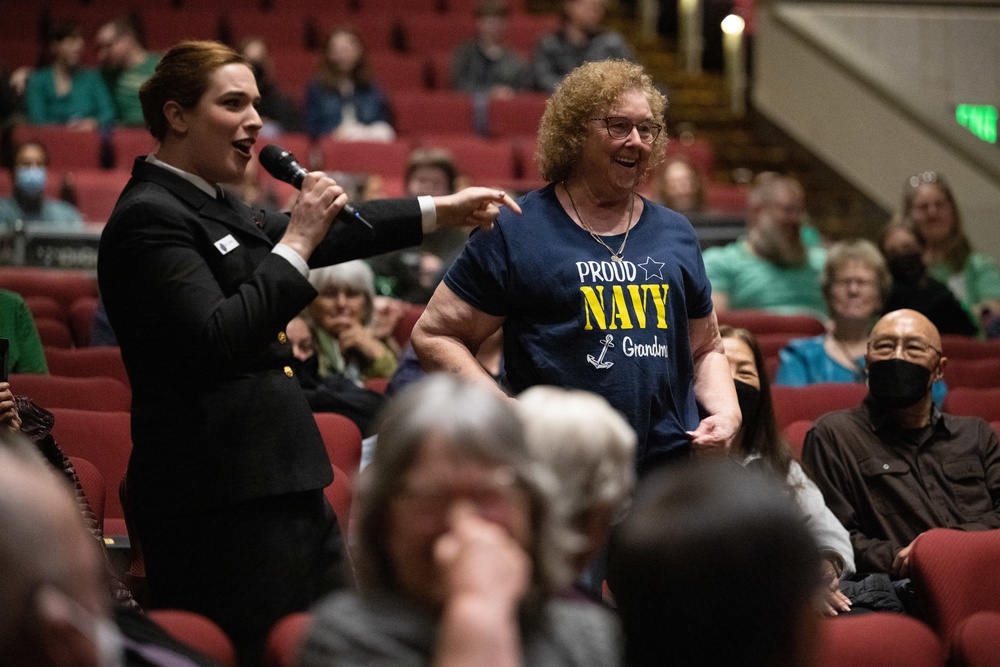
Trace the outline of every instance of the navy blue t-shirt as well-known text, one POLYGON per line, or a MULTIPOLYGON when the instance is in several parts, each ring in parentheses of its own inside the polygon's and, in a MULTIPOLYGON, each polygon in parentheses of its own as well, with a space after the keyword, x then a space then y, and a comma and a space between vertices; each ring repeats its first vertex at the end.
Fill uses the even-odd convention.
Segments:
MULTIPOLYGON (((690 440, 685 431, 695 429, 699 421, 693 390, 693 368, 688 327, 689 319, 708 317, 712 311, 711 288, 704 269, 697 236, 685 217, 644 199, 644 210, 628 235, 623 262, 611 262, 611 254, 565 213, 551 184, 520 199, 521 216, 503 208, 493 232, 474 232, 464 251, 443 279, 449 288, 470 305, 490 315, 503 317, 505 365, 508 383, 516 393, 539 383, 588 390, 602 395, 629 420, 639 436, 637 465, 640 472, 650 457, 688 452, 690 440)), ((617 251, 625 235, 601 237, 617 251)))

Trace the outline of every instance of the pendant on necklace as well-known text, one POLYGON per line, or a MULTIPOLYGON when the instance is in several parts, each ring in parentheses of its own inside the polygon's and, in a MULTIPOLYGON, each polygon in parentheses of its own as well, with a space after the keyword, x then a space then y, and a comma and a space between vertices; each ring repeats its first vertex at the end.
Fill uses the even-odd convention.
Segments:
POLYGON ((622 256, 617 254, 613 254, 612 257, 612 261, 615 262, 622 262, 623 260, 622 256))

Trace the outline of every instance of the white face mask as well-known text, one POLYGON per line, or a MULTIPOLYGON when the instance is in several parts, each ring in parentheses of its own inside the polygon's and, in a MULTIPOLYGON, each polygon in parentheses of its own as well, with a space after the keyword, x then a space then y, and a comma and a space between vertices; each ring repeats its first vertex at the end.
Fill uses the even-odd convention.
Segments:
POLYGON ((124 655, 123 638, 117 627, 109 618, 95 615, 66 593, 55 586, 45 585, 36 593, 40 608, 48 605, 57 609, 62 606, 62 617, 84 636, 90 639, 97 655, 97 666, 102 667, 124 667, 124 655))

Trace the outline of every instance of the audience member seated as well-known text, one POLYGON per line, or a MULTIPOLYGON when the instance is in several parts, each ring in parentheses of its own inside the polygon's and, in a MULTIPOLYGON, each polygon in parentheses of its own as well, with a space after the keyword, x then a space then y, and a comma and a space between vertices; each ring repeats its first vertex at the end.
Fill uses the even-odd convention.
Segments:
POLYGON ((81 215, 70 203, 46 197, 45 190, 48 178, 48 154, 46 149, 41 143, 30 141, 22 144, 16 148, 14 164, 11 174, 13 188, 11 197, 0 199, 0 232, 13 231, 18 221, 44 223, 47 229, 78 229, 82 221, 81 215))
POLYGON ((884 307, 885 312, 903 309, 913 309, 923 314, 932 322, 942 335, 949 334, 976 336, 979 332, 977 324, 978 318, 964 308, 948 287, 942 282, 930 276, 924 261, 919 240, 911 228, 901 223, 890 223, 883 232, 881 240, 881 249, 893 279, 893 286, 884 307))
POLYGON ((479 0, 475 7, 476 27, 476 37, 458 46, 453 54, 451 66, 451 88, 473 94, 477 131, 485 135, 488 131, 487 107, 490 97, 508 98, 516 92, 531 87, 531 71, 519 55, 510 48, 506 41, 507 20, 509 9, 506 0, 479 0))
POLYGON ((552 594, 569 581, 553 527, 547 489, 554 481, 530 456, 521 424, 512 404, 496 394, 444 375, 435 375, 409 388, 386 407, 373 463, 359 479, 354 560, 359 589, 335 594, 318 605, 298 658, 301 666, 393 664, 478 665, 504 666, 569 665, 619 665, 616 626, 611 616, 594 604, 552 598, 552 594))
POLYGON ((47 41, 51 65, 33 72, 29 77, 26 90, 26 102, 28 121, 35 124, 62 124, 74 129, 89 130, 112 125, 115 117, 114 104, 98 71, 80 66, 84 42, 81 26, 75 22, 57 21, 49 29, 47 41))
POLYGON ((537 45, 533 66, 536 88, 551 93, 568 73, 583 63, 611 59, 635 60, 634 51, 621 35, 602 27, 607 8, 607 0, 564 0, 562 7, 562 25, 558 31, 542 36, 537 45))
POLYGON ((320 379, 325 379, 332 375, 339 375, 357 383, 373 378, 390 378, 396 367, 398 358, 398 344, 390 337, 383 339, 377 338, 368 327, 372 318, 374 291, 374 273, 364 261, 355 260, 310 271, 310 282, 319 294, 308 308, 308 313, 318 358, 320 379))
POLYGON ((825 261, 825 250, 808 246, 803 240, 804 193, 800 184, 792 178, 767 172, 756 177, 748 196, 747 236, 725 246, 707 249, 703 254, 706 271, 713 288, 712 299, 717 312, 741 309, 767 310, 781 314, 809 314, 825 319, 826 307, 820 287, 820 274, 825 261))
POLYGON ((139 96, 139 89, 152 75, 160 59, 159 55, 147 51, 144 38, 135 13, 108 22, 99 29, 96 35, 100 68, 115 107, 117 125, 133 127, 144 127, 144 121, 139 96))
POLYGON ((609 583, 622 620, 625 639, 625 664, 631 667, 660 667, 668 665, 727 667, 807 667, 816 665, 821 616, 813 611, 820 593, 819 553, 796 507, 780 484, 720 462, 700 462, 684 468, 662 469, 643 482, 627 519, 613 537, 609 562, 609 583))
POLYGON ((701 175, 688 159, 682 156, 677 156, 667 160, 659 173, 656 190, 656 201, 680 213, 697 213, 704 212, 706 208, 704 186, 701 175))
POLYGON ((103 667, 118 665, 207 665, 216 664, 174 640, 136 611, 113 610, 107 588, 106 559, 101 556, 102 544, 87 531, 68 487, 28 442, 8 431, 0 433, 0 523, 5 527, 0 536, 0 566, 5 574, 0 583, 0 665, 103 667))
POLYGON ((373 432, 373 419, 384 403, 383 395, 363 387, 365 380, 391 377, 396 368, 398 345, 389 333, 383 338, 375 335, 371 328, 374 294, 374 274, 365 262, 358 260, 312 270, 309 279, 319 294, 305 313, 307 327, 301 318, 294 318, 286 328, 286 334, 300 352, 296 354, 297 376, 313 412, 334 412, 350 418, 366 436, 373 432))
POLYGON ((44 374, 48 372, 43 346, 30 311, 22 297, 17 293, 0 289, 0 337, 8 339, 8 348, 6 358, 6 371, 13 373, 39 373, 44 374))
POLYGON ((909 555, 914 538, 933 527, 981 530, 1000 528, 1000 446, 996 434, 984 419, 943 414, 931 401, 931 383, 943 377, 947 359, 942 356, 940 335, 932 323, 917 311, 901 310, 886 314, 873 328, 866 357, 869 392, 861 406, 828 414, 818 419, 804 441, 803 463, 824 494, 827 504, 850 533, 859 572, 889 573, 895 580, 909 576, 909 555))
POLYGON ((364 436, 370 436, 373 432, 374 418, 384 405, 385 398, 382 394, 366 388, 340 374, 333 374, 321 379, 319 372, 319 357, 316 353, 313 334, 305 318, 295 317, 287 324, 285 331, 293 350, 293 361, 291 366, 313 412, 330 412, 342 415, 353 421, 364 436))
MULTIPOLYGON (((419 304, 426 304, 439 283, 445 267, 451 263, 464 246, 468 233, 461 230, 439 230, 425 236, 423 243, 415 248, 387 254, 372 259, 371 263, 385 287, 379 292, 391 294, 404 301, 419 304)), ((451 152, 440 148, 419 148, 411 151, 405 173, 405 195, 410 196, 441 196, 453 193, 460 187, 458 169, 451 152)))
POLYGON ((239 51, 251 64, 261 98, 257 108, 264 125, 261 130, 261 136, 266 137, 276 136, 284 132, 294 132, 299 130, 299 114, 293 101, 278 86, 273 73, 273 64, 269 56, 265 42, 259 38, 249 38, 241 44, 239 51))
POLYGON ((564 389, 548 386, 536 386, 518 395, 517 410, 524 424, 528 447, 533 459, 545 465, 553 472, 557 483, 551 500, 558 527, 565 533, 564 546, 567 550, 569 566, 573 574, 580 576, 575 585, 580 592, 598 601, 602 598, 602 583, 606 578, 606 547, 612 524, 618 520, 634 484, 637 437, 631 426, 603 397, 585 391, 564 389))
POLYGON ((1000 317, 1000 272, 994 259, 988 255, 974 252, 962 225, 961 215, 952 190, 942 176, 933 172, 924 172, 911 178, 905 191, 900 216, 915 232, 923 247, 923 257, 931 276, 947 285, 964 306, 987 326, 995 318, 1000 317))
POLYGON ((391 141, 396 137, 390 122, 390 111, 383 93, 373 81, 362 42, 356 33, 346 28, 339 28, 331 33, 326 41, 322 60, 315 78, 308 84, 305 105, 305 129, 311 137, 318 138, 327 136, 342 140, 360 140, 391 141))
POLYGON ((794 339, 780 353, 781 361, 774 383, 780 385, 795 386, 831 382, 865 382, 864 355, 867 349, 868 335, 872 326, 882 311, 882 304, 891 286, 891 278, 882 255, 873 244, 864 240, 836 243, 829 251, 822 275, 822 293, 831 316, 826 334, 811 338, 794 339))
POLYGON ((853 575, 855 570, 853 550, 847 531, 825 504, 822 493, 793 457, 791 450, 779 431, 775 419, 769 383, 765 372, 763 355, 755 338, 750 331, 723 325, 720 331, 733 378, 743 417, 742 425, 732 445, 731 454, 747 468, 758 469, 785 482, 821 552, 821 571, 826 594, 821 607, 825 614, 833 616, 850 610, 850 602, 840 589, 841 580, 853 575))

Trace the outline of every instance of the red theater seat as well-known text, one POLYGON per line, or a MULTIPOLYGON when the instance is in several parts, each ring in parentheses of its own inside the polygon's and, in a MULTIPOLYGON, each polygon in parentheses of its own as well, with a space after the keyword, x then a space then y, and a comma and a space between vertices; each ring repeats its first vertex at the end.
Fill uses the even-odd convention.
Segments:
POLYGON ((50 297, 59 303, 67 314, 75 301, 82 296, 94 297, 98 296, 96 277, 86 272, 24 267, 0 267, 0 288, 16 292, 24 297, 40 295, 50 297))
POLYGON ((146 128, 117 128, 112 132, 111 142, 115 158, 116 168, 131 173, 136 158, 147 155, 155 151, 158 144, 146 128))
POLYGON ((320 143, 325 169, 332 171, 354 172, 384 175, 390 177, 403 175, 411 149, 410 142, 399 140, 387 143, 373 142, 354 142, 336 141, 325 137, 320 143))
POLYGON ((334 467, 344 471, 351 479, 359 471, 362 443, 362 434, 354 422, 344 416, 333 413, 314 413, 314 417, 324 442, 329 457, 334 467))
POLYGON ((415 54, 402 54, 386 50, 369 53, 369 62, 373 72, 375 80, 387 95, 403 91, 420 91, 428 88, 429 77, 427 61, 423 55, 415 54))
POLYGON ((297 656, 306 632, 312 620, 312 616, 305 612, 299 612, 285 617, 275 624, 269 633, 265 648, 264 661, 265 667, 294 667, 298 665, 297 656))
POLYGON ((867 393, 867 386, 862 384, 844 383, 820 383, 800 387, 772 386, 772 395, 775 414, 779 429, 784 429, 794 422, 801 420, 814 420, 830 411, 850 408, 859 406, 867 393))
POLYGON ((106 223, 111 214, 118 199, 131 176, 130 170, 81 170, 74 173, 74 180, 77 196, 77 207, 85 221, 97 223, 106 223))
POLYGON ((913 543, 910 554, 910 570, 913 583, 925 617, 938 634, 947 643, 951 641, 956 630, 962 621, 979 612, 1000 612, 1000 579, 994 575, 1000 570, 1000 530, 966 531, 953 529, 935 528, 920 534, 913 543))
POLYGON ((68 349, 45 348, 45 353, 50 374, 55 375, 73 377, 110 377, 128 386, 130 385, 121 354, 120 349, 114 346, 99 346, 68 349))
POLYGON ((70 408, 82 410, 107 411, 129 411, 131 406, 131 393, 128 387, 116 379, 108 377, 71 377, 28 373, 22 374, 10 375, 11 385, 15 393, 26 395, 46 409, 59 408, 70 408))
POLYGON ((471 96, 463 93, 436 91, 412 91, 396 93, 392 98, 396 130, 401 137, 412 137, 424 134, 448 134, 469 135, 473 133, 473 114, 471 96))
POLYGON ((539 123, 545 108, 547 96, 540 93, 518 93, 512 97, 504 99, 498 98, 491 99, 487 108, 490 135, 494 137, 505 137, 528 136, 537 134, 539 123))
POLYGON ((147 611, 148 617, 175 639, 199 651, 213 660, 222 667, 237 667, 235 650, 228 636, 210 619, 190 611, 161 609, 147 611))
POLYGON ((446 135, 441 137, 427 136, 422 137, 420 143, 422 147, 444 148, 452 153, 460 173, 471 178, 474 184, 485 185, 503 184, 515 177, 515 158, 512 143, 505 141, 493 141, 474 136, 464 136, 446 135))
POLYGON ((442 15, 438 13, 424 13, 405 16, 401 22, 406 50, 411 53, 427 55, 435 53, 452 53, 458 45, 475 37, 476 31, 474 18, 470 15, 442 15))
POLYGON ((825 333, 825 326, 816 318, 806 315, 780 315, 764 311, 752 310, 735 310, 718 313, 719 324, 748 329, 756 335, 777 333, 794 334, 798 337, 815 336, 825 333))
POLYGON ((66 454, 87 459, 96 466, 104 478, 106 487, 105 535, 126 535, 124 517, 119 492, 119 483, 124 477, 132 447, 130 435, 130 414, 126 412, 102 412, 61 408, 54 408, 50 410, 55 418, 52 435, 66 454))
POLYGON ((62 348, 67 349, 73 347, 73 340, 72 333, 67 322, 61 319, 54 319, 43 317, 35 318, 35 325, 42 343, 46 348, 62 348))
POLYGON ((918 620, 904 616, 882 612, 862 615, 827 619, 822 622, 822 629, 819 667, 944 667, 944 648, 932 630, 918 620))
POLYGON ((101 168, 100 155, 101 138, 97 130, 75 130, 59 125, 24 125, 14 125, 13 131, 13 143, 20 144, 30 141, 38 141, 44 145, 48 153, 48 163, 53 170, 97 169, 101 168))

